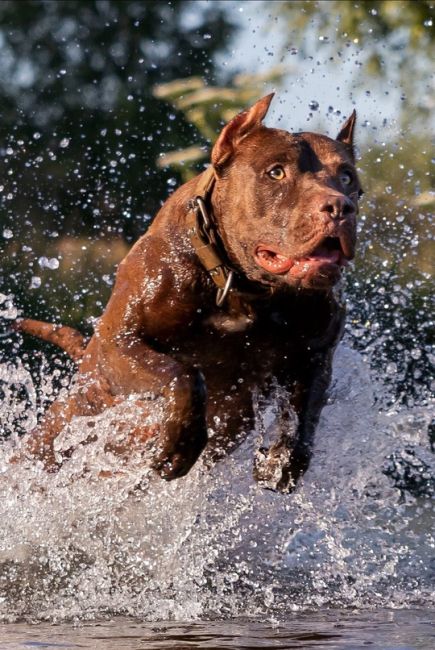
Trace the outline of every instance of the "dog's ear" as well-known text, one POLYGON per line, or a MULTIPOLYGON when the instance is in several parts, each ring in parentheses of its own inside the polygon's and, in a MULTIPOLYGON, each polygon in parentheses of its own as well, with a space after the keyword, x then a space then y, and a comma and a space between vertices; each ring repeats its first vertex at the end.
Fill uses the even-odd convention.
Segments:
POLYGON ((242 112, 237 115, 224 127, 217 140, 212 150, 211 159, 213 165, 217 168, 221 167, 232 155, 237 145, 251 132, 260 126, 263 120, 266 115, 273 97, 274 97, 274 92, 257 101, 251 108, 242 112))
POLYGON ((336 140, 341 142, 349 146, 353 155, 354 137, 354 129, 356 122, 356 112, 354 109, 349 118, 345 122, 342 126, 336 138, 336 140))

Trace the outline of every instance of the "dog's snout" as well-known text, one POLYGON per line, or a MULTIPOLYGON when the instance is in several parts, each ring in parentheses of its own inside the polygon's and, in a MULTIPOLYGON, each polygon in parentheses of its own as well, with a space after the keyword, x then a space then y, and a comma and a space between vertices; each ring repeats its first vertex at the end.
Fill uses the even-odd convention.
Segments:
POLYGON ((355 207, 351 200, 344 195, 329 195, 321 202, 319 211, 334 220, 343 220, 350 216, 355 214, 355 207))

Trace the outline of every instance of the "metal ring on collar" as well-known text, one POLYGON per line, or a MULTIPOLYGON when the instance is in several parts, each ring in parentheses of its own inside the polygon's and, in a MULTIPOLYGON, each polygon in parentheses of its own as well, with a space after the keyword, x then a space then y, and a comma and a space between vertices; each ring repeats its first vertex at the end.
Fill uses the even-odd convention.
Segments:
POLYGON ((210 222, 204 200, 200 197, 196 197, 195 201, 201 213, 204 223, 204 227, 208 230, 210 226, 210 222))
POLYGON ((223 303, 231 287, 233 279, 234 273, 233 271, 230 271, 227 278, 226 283, 223 289, 218 289, 216 296, 216 305, 220 307, 223 303))

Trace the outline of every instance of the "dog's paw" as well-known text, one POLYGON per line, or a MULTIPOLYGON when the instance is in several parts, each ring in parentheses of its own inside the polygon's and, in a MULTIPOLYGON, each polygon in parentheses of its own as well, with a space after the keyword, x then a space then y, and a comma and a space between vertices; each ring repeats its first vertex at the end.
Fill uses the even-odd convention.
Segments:
POLYGON ((191 460, 178 453, 175 453, 171 455, 164 457, 158 461, 153 462, 152 466, 162 479, 171 480, 185 476, 191 468, 193 464, 191 460))
POLYGON ((157 442, 151 465, 154 470, 165 480, 172 480, 186 475, 197 460, 205 447, 208 439, 205 422, 200 423, 204 426, 188 427, 180 432, 178 436, 173 435, 163 444, 157 442))
POLYGON ((287 493, 293 490, 295 486, 295 482, 290 471, 292 457, 290 449, 284 445, 273 447, 267 449, 263 447, 256 450, 254 458, 254 463, 253 474, 255 479, 262 488, 287 493))

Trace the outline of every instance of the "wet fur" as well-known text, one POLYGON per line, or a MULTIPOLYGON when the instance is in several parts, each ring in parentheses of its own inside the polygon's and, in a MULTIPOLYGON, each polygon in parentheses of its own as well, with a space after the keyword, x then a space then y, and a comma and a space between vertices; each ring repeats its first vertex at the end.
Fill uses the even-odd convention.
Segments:
POLYGON ((226 125, 212 151, 212 161, 217 179, 209 203, 231 265, 236 269, 239 281, 222 308, 215 307, 216 288, 192 248, 185 223, 189 202, 195 195, 201 176, 180 187, 165 203, 146 234, 133 247, 119 267, 112 296, 89 342, 69 328, 48 325, 25 319, 17 323, 17 328, 60 345, 78 362, 78 379, 69 397, 56 400, 23 445, 23 455, 41 460, 49 471, 57 469, 64 459, 55 456, 52 444, 62 429, 76 416, 94 416, 134 395, 137 412, 137 425, 126 424, 123 439, 106 447, 126 461, 131 453, 152 447, 151 466, 168 480, 185 474, 203 451, 207 462, 214 462, 248 436, 253 427, 253 394, 267 395, 279 384, 289 394, 282 425, 269 449, 258 451, 255 475, 268 486, 288 490, 308 465, 313 434, 328 383, 333 350, 342 332, 344 311, 334 298, 333 285, 338 278, 325 276, 268 273, 255 262, 254 251, 259 242, 268 242, 290 257, 306 254, 326 235, 337 235, 354 251, 359 183, 354 169, 353 146, 354 113, 346 122, 336 140, 310 133, 293 135, 261 124, 273 96, 267 96, 226 125), (152 428, 144 424, 156 397, 165 399, 165 417, 152 428), (354 170, 354 188, 343 190, 338 172, 344 165, 354 170), (266 171, 277 162, 286 170, 285 182, 272 182, 266 171), (322 207, 327 201, 345 206, 339 220, 322 207), (292 433, 288 426, 288 409, 297 425, 292 433))

